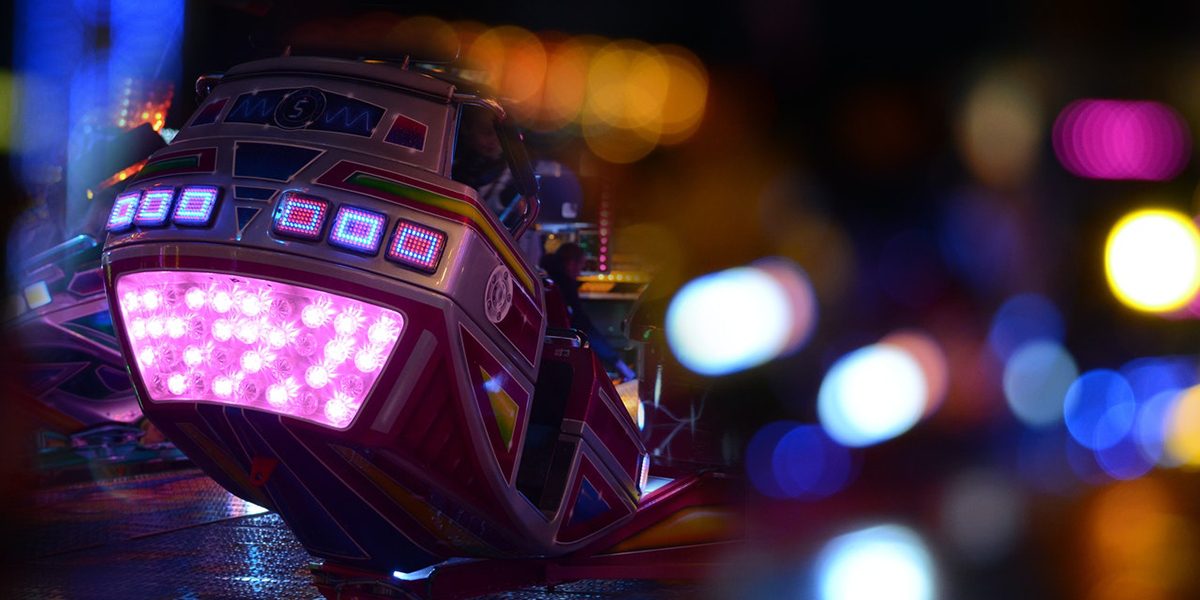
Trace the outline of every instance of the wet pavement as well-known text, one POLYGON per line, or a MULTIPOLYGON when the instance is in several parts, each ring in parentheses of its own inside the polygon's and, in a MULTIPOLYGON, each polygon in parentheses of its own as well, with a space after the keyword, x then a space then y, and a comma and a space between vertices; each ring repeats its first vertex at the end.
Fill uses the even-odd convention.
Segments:
MULTIPOLYGON (((311 584, 308 565, 314 561, 276 514, 237 498, 195 469, 186 469, 46 488, 36 494, 29 562, 22 566, 7 597, 27 599, 157 599, 310 599, 322 597, 311 584)), ((488 597, 518 600, 600 598, 651 598, 696 597, 701 590, 666 586, 652 581, 586 581, 546 588, 521 589, 488 597)))

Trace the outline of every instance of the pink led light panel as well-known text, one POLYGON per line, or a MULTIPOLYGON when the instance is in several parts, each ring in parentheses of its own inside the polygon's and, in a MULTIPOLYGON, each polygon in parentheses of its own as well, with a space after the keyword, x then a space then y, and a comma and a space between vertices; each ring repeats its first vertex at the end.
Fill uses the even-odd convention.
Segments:
POLYGON ((1056 154, 1064 167, 1075 175, 1094 179, 1163 181, 1172 179, 1182 171, 1190 157, 1191 142, 1186 123, 1178 113, 1168 106, 1157 102, 1085 99, 1072 103, 1061 112, 1054 126, 1053 143, 1056 154))
POLYGON ((132 225, 141 195, 140 191, 120 193, 114 203, 106 228, 109 231, 117 232, 127 229, 132 225))
POLYGON ((129 361, 139 373, 152 401, 180 401, 221 403, 284 415, 340 429, 348 427, 377 381, 404 328, 404 317, 396 311, 329 293, 278 282, 228 274, 182 271, 157 271, 126 274, 116 284, 121 317, 132 354, 129 361))
POLYGON ((444 233, 409 221, 402 220, 398 224, 387 251, 387 258, 429 272, 436 270, 445 242, 446 237, 444 233))
POLYGON ((303 197, 290 192, 284 194, 279 203, 274 216, 273 228, 276 233, 304 239, 313 240, 320 238, 322 230, 329 207, 329 203, 323 200, 303 197))
POLYGON ((140 226, 159 226, 164 224, 170 211, 174 193, 173 187, 163 189, 153 189, 145 192, 134 219, 134 223, 140 226))
POLYGON ((179 201, 174 212, 173 219, 176 224, 187 225, 208 225, 218 194, 218 188, 209 186, 187 186, 180 194, 179 201))

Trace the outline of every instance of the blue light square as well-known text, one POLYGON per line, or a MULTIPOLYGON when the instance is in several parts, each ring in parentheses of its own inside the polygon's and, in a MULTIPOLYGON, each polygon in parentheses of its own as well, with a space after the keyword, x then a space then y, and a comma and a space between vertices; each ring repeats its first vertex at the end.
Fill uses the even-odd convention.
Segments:
POLYGON ((180 194, 174 213, 173 220, 178 225, 204 226, 209 224, 219 193, 219 189, 212 186, 189 186, 184 188, 180 194))
POLYGON ((372 255, 378 252, 386 226, 387 218, 384 214, 356 207, 343 205, 338 210, 333 223, 329 239, 329 243, 335 246, 372 255))
POLYGON ((106 229, 111 232, 118 232, 123 231, 132 226, 135 214, 137 213, 139 201, 141 197, 141 191, 130 191, 118 195, 111 210, 106 229))
POLYGON ((134 218, 134 224, 141 226, 161 226, 165 223, 170 212, 174 195, 174 188, 156 188, 145 192, 134 218))

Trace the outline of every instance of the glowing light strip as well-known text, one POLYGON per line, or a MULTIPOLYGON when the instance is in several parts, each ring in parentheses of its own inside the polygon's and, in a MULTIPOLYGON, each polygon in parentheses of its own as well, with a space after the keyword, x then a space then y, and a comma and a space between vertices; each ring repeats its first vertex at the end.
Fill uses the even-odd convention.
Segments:
POLYGON ((491 241, 493 246, 531 294, 535 288, 532 278, 521 265, 515 253, 478 208, 469 202, 442 195, 423 189, 360 171, 357 171, 348 177, 343 183, 370 189, 386 194, 399 197, 457 215, 466 219, 483 235, 491 241))
POLYGON ((198 168, 200 160, 199 154, 163 160, 147 164, 140 172, 139 176, 143 178, 161 172, 181 168, 198 168))

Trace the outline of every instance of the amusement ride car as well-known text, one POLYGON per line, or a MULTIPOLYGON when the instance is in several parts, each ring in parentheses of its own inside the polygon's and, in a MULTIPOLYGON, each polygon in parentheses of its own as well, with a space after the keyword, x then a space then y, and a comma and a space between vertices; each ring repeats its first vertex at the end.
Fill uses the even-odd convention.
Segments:
POLYGON ((153 155, 112 205, 101 262, 114 325, 143 413, 199 467, 235 495, 276 511, 320 564, 312 566, 316 585, 327 597, 457 597, 528 585, 596 578, 684 579, 705 576, 736 537, 735 482, 713 468, 657 478, 637 423, 582 334, 569 329, 558 297, 521 256, 515 242, 536 219, 538 187, 519 134, 498 102, 407 64, 286 55, 248 63, 196 82, 204 102, 171 144, 153 155), (520 195, 497 215, 479 201, 475 190, 450 178, 457 122, 467 109, 490 111, 520 195))

